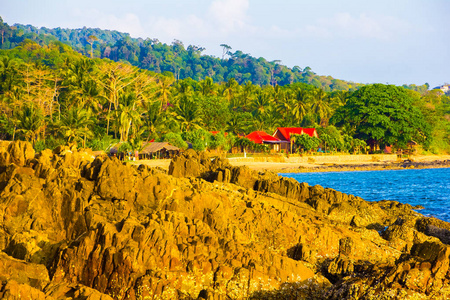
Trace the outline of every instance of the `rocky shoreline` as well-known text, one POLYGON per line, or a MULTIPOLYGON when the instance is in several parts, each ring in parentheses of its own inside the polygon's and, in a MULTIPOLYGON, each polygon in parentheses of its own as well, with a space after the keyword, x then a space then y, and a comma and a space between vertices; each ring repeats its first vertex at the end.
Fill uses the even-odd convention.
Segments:
POLYGON ((7 299, 29 298, 34 299, 299 299, 448 299, 450 295, 450 223, 416 213, 411 206, 392 201, 368 202, 358 197, 281 177, 271 172, 258 172, 245 167, 232 166, 226 159, 210 159, 204 154, 188 150, 171 162, 168 170, 124 163, 114 158, 96 158, 89 152, 65 146, 35 154, 30 144, 23 142, 13 142, 0 151, 0 298, 7 299))

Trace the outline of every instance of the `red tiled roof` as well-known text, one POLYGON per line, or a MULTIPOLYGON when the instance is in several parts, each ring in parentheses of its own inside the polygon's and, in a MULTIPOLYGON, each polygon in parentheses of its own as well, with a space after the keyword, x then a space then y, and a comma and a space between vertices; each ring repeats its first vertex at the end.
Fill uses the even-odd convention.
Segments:
POLYGON ((292 128, 278 127, 277 129, 285 139, 285 140, 290 141, 290 134, 302 134, 303 132, 303 128, 298 127, 292 128))
POLYGON ((245 137, 258 144, 262 144, 264 141, 275 142, 279 141, 279 139, 272 136, 262 131, 255 131, 245 136, 245 137))
POLYGON ((281 134, 285 139, 285 140, 290 141, 290 135, 293 134, 303 134, 303 133, 307 134, 312 137, 315 135, 316 129, 314 128, 310 128, 292 127, 278 127, 274 134, 275 135, 278 130, 281 134))
POLYGON ((307 134, 312 137, 316 135, 317 135, 316 129, 314 128, 303 128, 303 133, 307 134))

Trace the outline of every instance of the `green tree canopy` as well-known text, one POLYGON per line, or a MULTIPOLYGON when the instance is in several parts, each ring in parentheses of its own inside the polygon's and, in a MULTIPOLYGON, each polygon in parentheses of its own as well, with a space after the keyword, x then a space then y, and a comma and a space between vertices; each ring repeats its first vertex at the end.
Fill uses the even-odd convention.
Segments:
MULTIPOLYGON (((433 153, 442 153, 450 151, 449 137, 450 127, 450 98, 439 90, 422 93, 397 87, 377 85, 367 87, 358 92, 330 92, 326 86, 317 87, 306 83, 281 84, 282 79, 277 72, 284 72, 278 63, 272 68, 273 74, 261 71, 265 82, 273 81, 280 84, 262 86, 251 83, 250 78, 243 78, 239 72, 250 72, 239 67, 238 62, 251 66, 251 57, 241 52, 233 54, 225 62, 231 64, 227 72, 234 72, 236 78, 220 75, 228 80, 225 84, 217 82, 214 69, 209 69, 207 77, 196 75, 196 79, 176 77, 160 64, 160 75, 148 70, 141 70, 124 61, 118 62, 99 58, 97 46, 100 41, 93 43, 95 59, 85 57, 60 42, 45 43, 39 44, 30 40, 24 40, 11 50, 0 50, 0 137, 4 139, 26 139, 37 142, 35 149, 75 141, 97 149, 108 149, 113 137, 136 143, 143 140, 160 139, 170 132, 186 137, 186 132, 199 130, 210 131, 224 131, 228 133, 226 146, 231 145, 229 136, 244 136, 254 130, 272 132, 278 127, 316 127, 326 151, 359 151, 364 145, 354 144, 372 139, 381 144, 404 143, 412 138, 417 142, 430 141, 428 127, 432 128, 432 142, 424 149, 433 153), (329 118, 339 109, 334 119, 340 127, 329 126, 329 118)), ((206 139, 196 139, 198 148, 223 148, 223 136, 219 135, 206 139)), ((144 41, 144 44, 169 53, 170 47, 164 47, 156 41, 144 41)), ((191 59, 197 63, 204 58, 199 51, 190 47, 191 59)), ((176 67, 182 55, 178 52, 171 54, 176 67)), ((126 49, 130 44, 130 39, 122 39, 121 43, 126 49)), ((186 51, 181 43, 176 43, 178 51, 186 51)), ((84 32, 82 40, 96 32, 84 32)), ((152 59, 148 62, 156 67, 158 62, 152 59)), ((257 63, 268 64, 262 57, 257 63)), ((259 144, 246 149, 258 149, 259 144)), ((305 74, 314 75, 307 68, 305 74)), ((323 78, 331 82, 332 78, 323 78)))
POLYGON ((318 138, 309 136, 308 134, 299 134, 301 135, 296 134, 292 134, 291 137, 296 145, 297 146, 309 152, 314 149, 318 148, 320 144, 320 140, 318 138))
POLYGON ((397 147, 405 147, 409 140, 414 140, 420 143, 428 144, 430 137, 430 129, 419 109, 413 105, 413 100, 404 88, 392 85, 375 84, 365 86, 351 94, 345 105, 338 108, 331 121, 339 126, 343 126, 350 131, 354 131, 356 137, 367 141, 371 139, 381 145, 393 145, 397 147))
POLYGON ((183 149, 187 149, 188 148, 188 144, 184 141, 181 135, 182 134, 170 132, 164 136, 163 140, 168 142, 175 146, 183 149))

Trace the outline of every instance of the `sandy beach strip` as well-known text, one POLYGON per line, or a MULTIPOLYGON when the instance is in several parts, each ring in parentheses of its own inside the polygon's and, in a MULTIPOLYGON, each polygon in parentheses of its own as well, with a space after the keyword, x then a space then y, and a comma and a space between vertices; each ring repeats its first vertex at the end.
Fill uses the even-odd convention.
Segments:
MULTIPOLYGON (((272 157, 235 157, 229 158, 230 164, 234 166, 246 166, 252 170, 261 171, 269 171, 277 173, 316 172, 339 171, 380 170, 410 168, 415 168, 450 167, 450 155, 421 155, 413 156, 407 159, 398 160, 396 155, 322 155, 324 156, 312 155, 314 156, 272 157)), ((137 164, 144 164, 151 167, 159 167, 168 171, 171 159, 155 159, 153 160, 141 160, 132 163, 137 164)))

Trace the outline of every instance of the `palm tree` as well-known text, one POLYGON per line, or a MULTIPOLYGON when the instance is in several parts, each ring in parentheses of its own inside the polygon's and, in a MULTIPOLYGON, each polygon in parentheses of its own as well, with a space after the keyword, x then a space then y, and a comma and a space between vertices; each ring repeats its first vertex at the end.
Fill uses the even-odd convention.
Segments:
POLYGON ((265 116, 264 115, 263 122, 263 129, 268 132, 274 132, 276 128, 281 126, 282 122, 280 121, 282 121, 280 117, 272 107, 270 107, 270 108, 265 116))
POLYGON ((121 95, 119 100, 120 102, 118 112, 119 117, 118 119, 119 123, 120 141, 127 141, 131 128, 133 131, 134 136, 138 130, 140 125, 142 124, 140 108, 138 104, 137 100, 133 94, 129 93, 125 93, 121 95))
POLYGON ((142 117, 143 124, 148 132, 147 141, 148 142, 153 134, 159 129, 163 128, 165 124, 166 120, 166 116, 165 112, 160 112, 159 109, 160 106, 158 102, 154 102, 147 105, 146 106, 145 111, 142 117))
POLYGON ((241 113, 242 112, 237 112, 232 114, 231 115, 231 116, 227 123, 226 130, 227 132, 231 132, 237 135, 250 132, 254 125, 254 119, 251 113, 247 112, 241 113))
POLYGON ((255 145, 255 143, 247 138, 245 138, 247 137, 237 138, 233 146, 236 147, 240 147, 241 149, 241 151, 245 152, 246 149, 252 149, 255 145))
POLYGON ((54 124, 55 129, 69 142, 75 141, 78 142, 82 142, 83 147, 85 147, 86 139, 94 137, 91 128, 94 124, 94 120, 90 111, 79 107, 71 107, 64 113, 62 118, 54 124))
POLYGON ((300 124, 303 118, 307 115, 308 111, 308 106, 307 104, 310 99, 310 95, 309 92, 303 89, 298 88, 294 90, 293 99, 292 115, 294 119, 297 124, 300 124))
POLYGON ((343 106, 346 102, 347 97, 349 94, 349 92, 345 91, 335 91, 337 92, 333 92, 330 98, 331 106, 331 107, 333 111, 337 109, 338 107, 343 106))
POLYGON ((17 60, 6 56, 1 56, 0 59, 0 112, 1 112, 9 117, 11 117, 13 113, 17 108, 18 106, 22 106, 22 101, 20 101, 20 94, 18 85, 16 84, 17 68, 19 64, 17 60))
POLYGON ((8 57, 9 56, 1 56, 0 59, 0 91, 4 94, 12 90, 14 81, 15 80, 15 76, 17 73, 17 67, 19 63, 16 59, 8 57))
POLYGON ((45 125, 44 117, 41 110, 39 108, 35 108, 32 103, 27 105, 21 110, 17 110, 14 117, 15 121, 15 125, 17 129, 17 132, 22 133, 24 137, 27 141, 31 141, 34 145, 36 140, 38 140, 40 133, 44 130, 46 123, 45 125))
POLYGON ((237 90, 239 88, 239 84, 238 83, 234 78, 230 78, 226 83, 224 87, 223 94, 231 104, 233 98, 236 96, 237 90))
POLYGON ((101 107, 100 103, 101 99, 100 94, 100 90, 96 82, 92 80, 88 80, 83 84, 82 89, 82 90, 84 97, 81 98, 83 101, 79 104, 86 109, 91 109, 95 112, 99 111, 101 107))
POLYGON ((265 92, 261 91, 259 91, 256 97, 252 103, 251 102, 251 107, 252 113, 256 118, 256 116, 265 115, 270 108, 269 108, 272 104, 273 103, 270 97, 265 92))
POLYGON ((160 103, 160 107, 159 111, 161 112, 163 108, 163 106, 168 104, 171 93, 170 87, 175 81, 176 80, 172 77, 166 76, 162 76, 157 79, 157 85, 156 98, 159 99, 160 103))
POLYGON ((200 110, 197 103, 190 99, 184 99, 186 100, 179 101, 174 105, 172 113, 176 121, 178 121, 180 125, 182 131, 188 131, 194 129, 199 128, 202 121, 200 114, 200 110))
POLYGON ((205 79, 200 82, 201 92, 202 95, 205 96, 215 95, 216 93, 214 89, 215 87, 212 78, 208 77, 205 78, 205 79))
POLYGON ((284 100, 285 98, 285 93, 283 89, 278 85, 277 84, 274 88, 273 86, 273 94, 274 102, 278 104, 279 102, 284 100))
POLYGON ((177 92, 176 100, 179 102, 181 101, 185 101, 191 98, 194 92, 191 85, 185 80, 181 80, 183 81, 179 81, 176 86, 177 92))
POLYGON ((268 128, 266 122, 269 118, 273 124, 273 118, 281 118, 277 115, 274 103, 267 91, 259 91, 255 99, 251 104, 252 114, 254 118, 254 128, 257 130, 264 130, 268 128))
POLYGON ((275 108, 276 112, 281 118, 283 122, 282 123, 283 126, 288 126, 292 123, 291 120, 290 116, 292 115, 293 108, 295 104, 292 98, 285 98, 277 104, 275 108))
POLYGON ((98 111, 98 103, 100 99, 100 90, 97 83, 91 78, 89 76, 94 69, 94 64, 92 60, 86 59, 81 59, 68 63, 68 66, 63 84, 68 87, 68 93, 71 103, 70 105, 75 105, 83 107, 90 107, 98 111))
POLYGON ((243 109, 246 110, 248 109, 249 104, 252 100, 254 96, 255 90, 258 88, 250 81, 248 81, 243 85, 242 92, 240 95, 240 99, 241 97, 240 103, 243 109))
POLYGON ((324 91, 321 89, 316 89, 316 90, 313 94, 313 102, 311 106, 311 111, 318 117, 320 125, 324 125, 328 122, 331 112, 331 108, 328 102, 327 103, 328 98, 328 94, 324 91))
POLYGON ((82 58, 68 63, 68 67, 65 75, 66 83, 73 87, 80 88, 87 79, 89 79, 89 75, 93 70, 94 65, 93 61, 85 58, 82 58))

